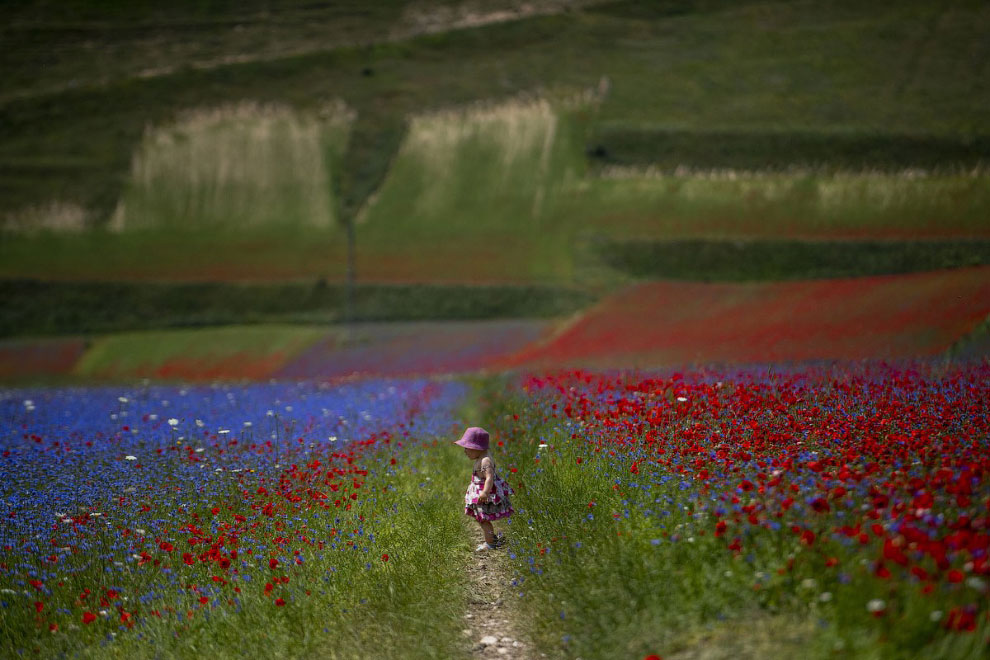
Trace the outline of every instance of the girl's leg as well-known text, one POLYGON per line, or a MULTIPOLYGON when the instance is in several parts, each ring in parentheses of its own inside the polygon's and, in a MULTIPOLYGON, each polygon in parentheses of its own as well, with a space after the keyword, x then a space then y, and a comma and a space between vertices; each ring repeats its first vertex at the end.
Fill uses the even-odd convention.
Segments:
POLYGON ((495 535, 493 526, 491 521, 487 521, 479 520, 478 522, 483 532, 486 542, 490 544, 495 544, 495 535))

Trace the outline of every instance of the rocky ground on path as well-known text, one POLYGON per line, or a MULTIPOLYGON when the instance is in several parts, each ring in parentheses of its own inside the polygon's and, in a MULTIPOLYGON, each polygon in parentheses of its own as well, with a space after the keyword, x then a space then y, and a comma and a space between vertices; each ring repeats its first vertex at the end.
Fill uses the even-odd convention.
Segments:
MULTIPOLYGON (((471 656, 475 658, 503 658, 513 660, 526 660, 544 657, 544 654, 536 653, 531 644, 526 640, 513 607, 514 595, 510 582, 508 560, 505 548, 493 551, 477 552, 467 562, 472 591, 464 617, 465 625, 463 633, 470 645, 471 656)), ((482 535, 478 534, 477 544, 481 542, 482 535)))

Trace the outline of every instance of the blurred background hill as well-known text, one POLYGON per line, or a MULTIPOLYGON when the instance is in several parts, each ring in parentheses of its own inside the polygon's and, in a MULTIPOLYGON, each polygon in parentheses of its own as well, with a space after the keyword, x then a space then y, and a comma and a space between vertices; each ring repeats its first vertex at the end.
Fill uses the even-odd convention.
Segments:
MULTIPOLYGON (((545 319, 568 319, 601 298, 605 310, 643 280, 731 283, 882 277, 965 268, 980 282, 990 261, 990 41, 990 8, 980 0, 829 1, 717 0, 320 2, 204 1, 153 2, 11 0, 0 28, 0 285, 7 356, 28 355, 25 337, 90 335, 118 331, 276 323, 270 330, 339 323, 347 314, 348 227, 353 228, 356 286, 349 308, 354 321, 534 320, 513 346, 500 344, 498 355, 556 336, 545 319)), ((917 355, 958 345, 990 312, 983 287, 965 287, 964 316, 939 308, 941 297, 914 285, 893 287, 905 307, 934 328, 952 316, 952 331, 936 342, 917 340, 917 355)), ((333 341, 325 334, 304 341, 282 337, 297 353, 333 341)), ((727 359, 725 351, 692 352, 661 361, 727 359)))

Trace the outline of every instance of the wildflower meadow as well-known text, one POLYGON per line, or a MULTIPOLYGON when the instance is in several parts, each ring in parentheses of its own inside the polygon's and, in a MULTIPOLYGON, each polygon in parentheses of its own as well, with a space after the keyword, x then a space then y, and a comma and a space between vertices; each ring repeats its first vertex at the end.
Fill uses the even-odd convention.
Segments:
POLYGON ((490 429, 497 468, 515 489, 516 514, 503 528, 510 542, 498 556, 511 587, 513 610, 538 651, 550 657, 688 657, 698 649, 738 656, 984 658, 990 645, 990 364, 858 362, 776 368, 755 367, 655 373, 565 371, 451 379, 400 379, 337 383, 72 388, 2 391, 2 486, 4 505, 0 560, 0 647, 4 656, 175 657, 281 655, 295 657, 468 657, 463 615, 473 589, 465 573, 475 538, 460 504, 470 465, 451 443, 469 421, 490 429))
POLYGON ((531 613, 537 639, 571 657, 637 657, 683 651, 713 643, 733 650, 726 657, 763 657, 772 651, 794 657, 985 657, 990 643, 990 438, 990 372, 987 365, 950 368, 928 364, 909 366, 869 365, 805 368, 778 373, 770 369, 674 373, 663 376, 570 372, 527 379, 522 386, 525 413, 502 413, 500 425, 521 508, 512 525, 517 543, 513 551, 521 606, 531 613))
POLYGON ((415 655, 447 655, 456 637, 444 628, 454 617, 433 616, 422 604, 437 600, 459 574, 433 562, 456 549, 452 538, 461 532, 458 510, 449 511, 441 490, 427 489, 430 455, 411 449, 411 434, 432 439, 450 429, 452 407, 463 387, 422 381, 376 381, 328 388, 315 385, 101 388, 4 392, 0 407, 3 421, 2 482, 4 505, 0 561, 0 652, 5 657, 30 655, 234 657, 270 655, 360 657, 401 647, 415 655), (416 526, 419 516, 430 520, 431 534, 423 537, 416 526), (414 630, 420 644, 409 646, 414 630))

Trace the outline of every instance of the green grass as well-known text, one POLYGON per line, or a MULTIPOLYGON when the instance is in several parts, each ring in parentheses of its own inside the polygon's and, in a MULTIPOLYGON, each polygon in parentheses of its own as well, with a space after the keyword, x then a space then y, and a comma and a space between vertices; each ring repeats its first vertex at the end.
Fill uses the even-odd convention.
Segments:
POLYGON ((946 351, 946 359, 959 361, 987 359, 990 355, 990 315, 969 333, 961 338, 946 351))
POLYGON ((437 244, 462 244, 469 253, 473 246, 488 248, 479 258, 497 262, 504 273, 516 272, 533 281, 570 281, 573 273, 567 227, 552 213, 559 197, 569 193, 581 165, 575 154, 581 150, 572 115, 558 103, 539 98, 518 100, 438 114, 414 117, 385 182, 359 218, 358 233, 362 249, 429 251, 437 244))
MULTIPOLYGON (((628 239, 985 238, 990 230, 990 179, 986 174, 990 96, 982 63, 990 59, 990 9, 978 0, 797 3, 772 0, 623 0, 544 17, 402 39, 390 36, 412 24, 407 2, 316 4, 292 1, 271 12, 266 2, 48 3, 20 0, 9 7, 0 62, 9 73, 0 84, 0 224, 44 231, 5 232, 0 241, 0 278, 61 280, 344 280, 347 251, 341 221, 356 220, 358 282, 502 282, 607 287, 615 275, 599 263, 596 242, 628 239)), ((153 324, 338 319, 338 302, 300 303, 292 311, 226 307, 223 300, 153 324)), ((397 299, 375 293, 372 298, 410 304, 394 314, 369 301, 361 318, 463 318, 506 313, 471 298, 463 305, 418 295, 397 299)), ((87 321, 76 315, 73 320, 16 322, 14 332, 150 327, 143 321, 87 321)), ((892 267, 867 244, 861 275, 892 267)), ((896 269, 923 268, 943 259, 900 254, 896 269)), ((696 251, 729 257, 718 241, 696 251)), ((75 314, 53 310, 38 313, 52 318, 75 314)), ((776 256, 792 264, 803 253, 776 256)))
POLYGON ((598 165, 652 166, 669 172, 686 165, 696 169, 769 170, 794 168, 861 172, 952 169, 969 169, 990 164, 990 136, 933 136, 909 134, 791 131, 767 131, 673 130, 656 127, 602 123, 589 138, 589 157, 598 165))
POLYGON ((597 10, 627 22, 626 33, 614 55, 627 65, 614 76, 615 86, 603 110, 603 121, 665 127, 669 129, 797 131, 858 131, 900 134, 985 134, 987 112, 974 99, 988 92, 979 72, 990 46, 974 39, 976 31, 985 31, 990 15, 978 0, 952 4, 945 2, 877 2, 868 9, 853 0, 837 0, 813 4, 766 1, 731 3, 712 1, 650 3, 633 0, 597 10), (639 40, 649 34, 657 44, 651 48, 639 40), (622 84, 633 79, 642 80, 642 85, 622 84))
MULTIPOLYGON (((184 70, 151 79, 115 80, 105 86, 88 87, 85 75, 78 89, 7 102, 0 110, 0 183, 5 213, 55 198, 89 208, 94 223, 105 222, 114 208, 145 126, 168 123, 179 111, 247 99, 307 110, 338 97, 361 116, 384 128, 424 110, 487 99, 511 97, 534 89, 593 88, 605 75, 611 83, 598 120, 612 127, 646 125, 666 130, 795 132, 799 135, 891 134, 920 140, 984 135, 988 105, 981 64, 989 55, 984 37, 990 14, 977 0, 954 4, 917 1, 863 5, 841 0, 822 5, 769 2, 617 3, 602 8, 417 38, 408 41, 332 50, 204 70, 184 70)), ((239 38, 223 30, 216 47, 227 54, 244 52, 239 38)), ((392 3, 377 13, 361 14, 361 20, 388 22, 398 10, 392 3)), ((387 163, 396 141, 381 140, 374 161, 387 163)), ((381 169, 369 167, 367 184, 351 186, 358 191, 372 189, 381 169)), ((783 151, 766 155, 778 164, 793 160, 785 143, 783 151)), ((129 46, 138 58, 149 48, 140 41, 129 46)), ((684 158, 669 157, 689 163, 694 145, 688 140, 684 158)))
MULTIPOLYGON (((328 334, 325 329, 313 326, 280 326, 266 325, 255 327, 231 326, 190 330, 171 330, 104 335, 94 340, 73 369, 72 376, 78 379, 132 378, 140 374, 150 374, 176 360, 200 365, 223 364, 230 361, 270 360, 282 364, 328 334)), ((227 369, 237 368, 228 364, 227 369)))
POLYGON ((654 278, 719 281, 783 280, 870 276, 990 264, 990 241, 820 241, 744 240, 715 242, 695 240, 667 241, 631 241, 605 241, 597 246, 601 260, 611 268, 636 278, 654 278))
MULTIPOLYGON (((344 287, 323 282, 277 284, 85 283, 0 280, 0 298, 4 306, 0 316, 0 336, 78 334, 146 329, 277 322, 310 325, 315 332, 341 321, 344 315, 344 287)), ((593 301, 595 296, 579 289, 544 286, 397 285, 360 285, 355 291, 354 318, 361 321, 387 321, 440 319, 549 318, 572 314, 593 301)))
POLYGON ((382 39, 401 18, 405 0, 384 0, 371 4, 355 0, 322 4, 298 0, 281 1, 276 10, 264 0, 247 0, 243 2, 186 0, 165 4, 142 1, 105 0, 96 2, 70 0, 53 4, 26 0, 7 2, 3 36, 10 47, 0 56, 6 75, 0 87, 0 96, 9 97, 83 86, 100 86, 132 77, 183 66, 213 66, 234 55, 270 58, 301 51, 325 49, 329 46, 382 39))
POLYGON ((811 171, 778 172, 726 170, 662 172, 655 169, 619 169, 606 170, 601 178, 587 180, 573 197, 561 201, 560 214, 580 219, 575 223, 586 231, 616 238, 740 238, 786 239, 791 238, 904 238, 987 237, 990 227, 986 221, 990 208, 990 177, 984 172, 900 175, 880 172, 864 173, 831 173, 811 171))

